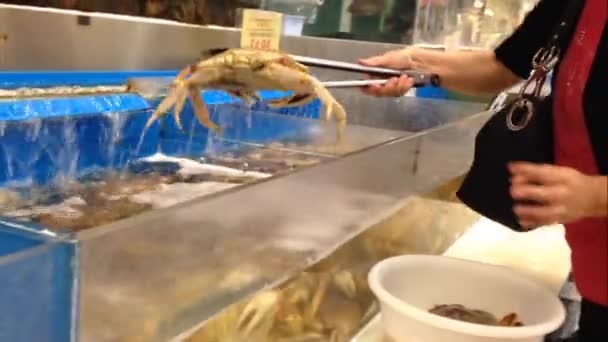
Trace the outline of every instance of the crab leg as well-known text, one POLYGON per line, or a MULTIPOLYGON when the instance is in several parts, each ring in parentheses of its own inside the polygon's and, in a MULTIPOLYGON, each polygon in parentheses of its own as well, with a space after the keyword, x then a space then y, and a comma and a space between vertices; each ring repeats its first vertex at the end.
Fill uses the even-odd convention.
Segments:
POLYGON ((217 132, 222 132, 219 126, 211 121, 209 116, 209 112, 207 107, 204 103, 202 99, 200 94, 201 90, 199 87, 192 87, 190 90, 190 98, 192 102, 193 106, 194 113, 200 123, 205 127, 213 130, 217 132))
MULTIPOLYGON (((200 72, 200 68, 195 65, 191 65, 180 72, 175 79, 166 97, 161 102, 145 125, 144 130, 148 129, 153 123, 161 117, 174 106, 174 117, 178 126, 181 130, 181 121, 179 117, 183 108, 185 102, 189 94, 191 98, 201 96, 198 94, 192 96, 193 92, 192 87, 193 84, 199 85, 205 85, 215 81, 221 77, 221 71, 211 67, 205 68, 205 72, 200 72), (185 79, 188 75, 191 78, 185 79), (196 75, 192 73, 196 71, 196 75)), ((202 102, 199 97, 200 102, 202 102)), ((196 107, 195 112, 196 115, 196 107)))
POLYGON ((186 102, 186 100, 189 94, 189 92, 179 92, 177 95, 177 99, 173 110, 173 114, 175 122, 179 130, 183 130, 180 113, 181 113, 186 102))
MULTIPOLYGON (((183 126, 182 126, 180 114, 182 111, 186 101, 187 95, 188 97, 188 92, 180 92, 177 96, 177 100, 176 100, 173 113, 176 124, 179 130, 183 130, 183 126)), ((176 79, 172 82, 176 85, 179 85, 185 82, 185 78, 197 69, 196 65, 190 65, 182 70, 176 77, 176 79)))
POLYGON ((253 101, 260 102, 262 101, 261 97, 254 91, 242 91, 240 92, 244 94, 244 96, 246 96, 253 100, 253 101))
POLYGON ((189 65, 178 73, 175 80, 183 80, 189 75, 196 71, 197 67, 196 65, 189 65))
POLYGON ((324 119, 329 120, 332 116, 332 114, 335 114, 338 125, 338 139, 341 139, 346 123, 346 113, 344 109, 340 103, 338 103, 331 93, 324 87, 322 83, 317 80, 313 78, 313 86, 317 95, 320 99, 325 105, 325 112, 324 119))
MULTIPOLYGON (((173 85, 164 99, 158 106, 152 115, 146 123, 143 130, 146 130, 157 120, 161 117, 169 110, 173 107, 183 107, 183 103, 187 97, 188 93, 187 85, 185 85, 186 81, 181 81, 173 85)), ((179 114, 176 112, 174 114, 176 118, 179 114)), ((177 123, 180 120, 176 120, 177 123)), ((179 125, 182 123, 178 123, 178 127, 179 125)))
POLYGON ((308 315, 309 320, 313 320, 316 316, 321 305, 323 301, 331 280, 331 274, 327 273, 323 273, 318 277, 320 277, 319 284, 313 296, 312 301, 308 315))
POLYGON ((353 274, 348 271, 343 270, 338 272, 333 275, 333 283, 341 290, 344 295, 350 299, 355 299, 357 295, 357 285, 353 274))
POLYGON ((312 94, 294 94, 289 96, 269 101, 268 105, 273 108, 283 108, 296 107, 311 102, 316 97, 312 94))
POLYGON ((263 56, 252 56, 246 63, 253 69, 261 69, 268 65, 274 63, 279 64, 286 67, 297 70, 304 73, 308 73, 309 71, 308 67, 296 61, 292 58, 282 55, 284 56, 275 56, 271 57, 263 56))
POLYGON ((256 101, 261 103, 261 99, 254 91, 238 90, 226 90, 226 93, 227 92, 233 96, 241 99, 246 102, 248 106, 252 106, 256 101))
POLYGON ((241 335, 246 337, 251 334, 254 329, 265 323, 272 323, 274 316, 278 310, 277 308, 277 304, 279 300, 279 293, 275 291, 272 291, 260 294, 253 298, 244 308, 237 322, 237 328, 241 335))

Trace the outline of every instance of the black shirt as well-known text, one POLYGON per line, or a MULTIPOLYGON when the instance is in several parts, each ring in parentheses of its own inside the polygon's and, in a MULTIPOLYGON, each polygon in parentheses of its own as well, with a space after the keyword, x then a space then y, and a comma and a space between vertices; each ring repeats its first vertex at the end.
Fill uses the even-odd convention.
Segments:
MULTIPOLYGON (((559 24, 563 17, 569 1, 565 0, 541 0, 527 16, 522 24, 499 46, 495 50, 496 58, 514 73, 523 78, 528 78, 531 70, 532 59, 538 49, 546 45, 553 33, 554 28, 559 24)), ((607 24, 597 50, 594 62, 583 96, 583 106, 585 114, 585 119, 599 170, 602 175, 608 175, 608 89, 602 89, 607 86, 601 83, 608 82, 608 26, 607 24)), ((568 48, 577 20, 573 20, 570 29, 560 42, 563 50, 568 48)), ((578 18, 583 6, 579 6, 574 16, 578 18)), ((555 70, 559 73, 559 63, 555 70)), ((553 101, 549 96, 545 101, 553 101)))

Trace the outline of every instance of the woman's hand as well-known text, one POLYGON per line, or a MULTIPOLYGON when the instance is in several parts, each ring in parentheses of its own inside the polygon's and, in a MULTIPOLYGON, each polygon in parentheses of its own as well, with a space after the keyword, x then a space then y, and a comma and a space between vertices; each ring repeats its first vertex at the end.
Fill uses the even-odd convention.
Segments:
POLYGON ((532 228, 538 226, 559 223, 567 223, 588 217, 599 217, 607 215, 608 177, 604 176, 588 176, 572 168, 549 165, 541 165, 523 162, 515 162, 508 165, 512 175, 511 182, 511 194, 516 202, 525 201, 532 201, 538 203, 533 205, 527 204, 515 204, 514 211, 524 228, 532 228))
MULTIPOLYGON (((409 50, 402 49, 388 52, 382 55, 360 60, 359 63, 363 65, 375 67, 382 67, 401 70, 411 69, 413 65, 409 50)), ((414 80, 406 76, 402 76, 400 77, 393 77, 386 83, 382 85, 373 85, 363 88, 364 92, 369 95, 381 97, 397 97, 402 96, 410 90, 414 84, 414 80)))

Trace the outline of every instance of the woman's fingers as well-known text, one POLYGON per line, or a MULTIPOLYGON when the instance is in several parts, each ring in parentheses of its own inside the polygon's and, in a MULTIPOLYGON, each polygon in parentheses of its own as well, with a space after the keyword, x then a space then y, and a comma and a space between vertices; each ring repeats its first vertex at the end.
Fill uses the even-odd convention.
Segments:
POLYGON ((510 181, 513 186, 514 185, 522 184, 526 184, 528 183, 526 178, 523 176, 519 175, 515 175, 510 178, 510 181))
POLYGON ((409 91, 414 85, 414 80, 411 78, 407 76, 404 75, 399 78, 398 84, 399 92, 402 96, 403 95, 409 91))
POLYGON ((514 211, 521 223, 532 224, 537 226, 556 223, 566 223, 586 217, 595 215, 593 209, 594 203, 594 196, 597 192, 597 187, 592 177, 585 175, 573 168, 550 165, 539 165, 523 162, 509 164, 509 169, 512 173, 510 193, 515 202, 514 211), (525 204, 530 201, 537 205, 525 204))
POLYGON ((512 175, 521 177, 532 183, 545 184, 559 183, 559 182, 563 181, 563 172, 565 172, 561 167, 552 165, 528 163, 529 162, 513 162, 509 164, 509 170, 512 175))
POLYGON ((554 206, 546 206, 524 205, 516 205, 513 210, 519 219, 522 226, 529 228, 536 226, 550 225, 561 221, 566 212, 566 208, 560 205, 554 206))
MULTIPOLYGON (((412 65, 412 60, 410 52, 407 50, 394 50, 381 55, 359 60, 359 63, 366 66, 379 67, 383 67, 401 70, 410 69, 412 65)), ((391 78, 388 82, 383 85, 376 85, 367 87, 363 89, 364 93, 375 96, 390 97, 395 97, 402 96, 410 90, 414 85, 414 80, 404 75, 397 78, 391 78)))
POLYGON ((392 78, 388 80, 385 84, 381 85, 373 85, 363 88, 363 91, 367 94, 380 97, 397 97, 402 96, 406 93, 414 86, 414 80, 404 75, 398 78, 392 78))
POLYGON ((540 186, 525 184, 516 184, 511 187, 511 195, 514 200, 519 201, 532 201, 540 203, 547 203, 549 195, 547 193, 546 189, 540 186))
POLYGON ((375 67, 384 66, 387 64, 387 60, 388 58, 384 55, 380 55, 382 56, 377 56, 364 59, 360 59, 358 62, 363 65, 366 66, 375 67))
POLYGON ((358 62, 363 65, 367 66, 376 67, 383 67, 397 69, 407 69, 411 68, 411 62, 410 53, 406 50, 393 50, 381 55, 363 59, 360 59, 358 62))
POLYGON ((533 201, 539 203, 546 203, 544 204, 561 202, 567 195, 567 188, 560 186, 545 186, 526 183, 516 183, 511 186, 511 196, 517 201, 533 201))

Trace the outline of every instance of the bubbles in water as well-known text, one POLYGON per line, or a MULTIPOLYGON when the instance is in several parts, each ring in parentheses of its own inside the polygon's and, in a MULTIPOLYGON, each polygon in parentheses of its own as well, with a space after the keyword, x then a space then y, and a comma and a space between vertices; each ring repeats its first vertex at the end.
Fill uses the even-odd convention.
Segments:
POLYGON ((140 154, 141 149, 143 145, 144 140, 146 131, 144 129, 140 135, 140 137, 137 145, 134 151, 133 156, 134 157, 138 157, 140 154))
POLYGON ((246 118, 246 125, 247 129, 252 129, 253 125, 253 112, 250 110, 249 110, 245 112, 246 118))
POLYGON ((36 142, 40 134, 41 129, 42 125, 42 120, 39 118, 34 118, 23 122, 27 125, 26 134, 26 140, 30 142, 36 142))
POLYGON ((3 137, 5 135, 5 131, 7 126, 7 121, 3 120, 1 120, 0 123, 0 137, 3 137))
MULTIPOLYGON (((109 145, 107 150, 108 152, 108 157, 110 161, 110 167, 114 168, 114 157, 116 149, 116 144, 120 142, 121 134, 126 123, 128 118, 129 114, 125 113, 111 112, 104 115, 110 120, 110 129, 106 137, 109 138, 109 145)), ((140 139, 140 145, 143 141, 143 139, 140 139)))
POLYGON ((8 179, 12 179, 15 175, 14 172, 13 161, 13 157, 11 152, 9 148, 5 148, 4 151, 5 151, 4 156, 5 157, 6 173, 8 179))
POLYGON ((215 146, 215 140, 212 132, 210 130, 207 135, 207 140, 205 150, 205 154, 210 155, 212 156, 217 154, 215 146))
POLYGON ((194 133, 196 129, 197 121, 198 120, 191 120, 188 139, 186 146, 186 152, 189 154, 191 154, 192 150, 192 145, 194 137, 194 133))
MULTIPOLYGON (((111 125, 110 136, 112 144, 119 142, 121 135, 122 131, 127 120, 129 114, 125 113, 112 112, 104 114, 110 119, 111 125)), ((119 99, 116 101, 120 101, 119 99)))
POLYGON ((11 193, 7 193, 4 200, 0 191, 0 205, 1 215, 24 221, 33 221, 53 229, 85 229, 129 217, 150 209, 167 207, 213 193, 221 191, 263 178, 269 177, 269 174, 239 170, 217 165, 205 164, 189 159, 171 157, 160 154, 156 154, 145 158, 141 158, 136 162, 151 165, 134 169, 129 169, 127 173, 118 173, 111 170, 104 170, 77 181, 69 171, 55 179, 55 183, 49 186, 20 188, 19 193, 23 193, 16 202, 11 193), (158 172, 174 164, 177 167, 166 170, 171 172, 158 172), (2 207, 3 202, 8 205, 2 207))
POLYGON ((63 144, 56 155, 52 155, 50 156, 53 163, 58 169, 57 177, 51 182, 55 185, 61 188, 66 186, 66 184, 75 179, 77 175, 78 167, 78 163, 80 156, 80 148, 77 141, 78 136, 76 124, 77 120, 69 117, 61 119, 61 125, 62 129, 60 137, 55 137, 60 139, 63 144))

